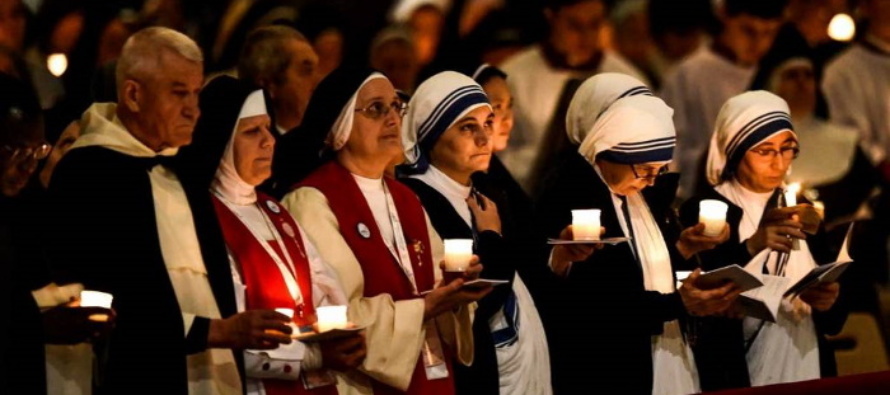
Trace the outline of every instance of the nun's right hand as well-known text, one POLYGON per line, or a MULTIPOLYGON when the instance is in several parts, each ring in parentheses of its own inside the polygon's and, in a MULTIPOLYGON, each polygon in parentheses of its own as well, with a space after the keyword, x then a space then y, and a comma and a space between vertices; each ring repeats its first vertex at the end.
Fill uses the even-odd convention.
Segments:
POLYGON ((793 238, 802 239, 806 239, 806 235, 802 230, 804 225, 795 218, 787 218, 767 222, 760 226, 754 234, 745 242, 749 253, 753 256, 766 248, 781 252, 791 252, 793 245, 793 238))
MULTIPOLYGON (((565 276, 572 263, 585 261, 597 250, 603 248, 606 244, 564 244, 554 246, 552 251, 551 266, 552 270, 558 275, 565 276)), ((562 240, 573 240, 572 226, 570 225, 562 230, 559 237, 562 240)), ((601 227, 601 236, 606 231, 605 227, 601 227)))

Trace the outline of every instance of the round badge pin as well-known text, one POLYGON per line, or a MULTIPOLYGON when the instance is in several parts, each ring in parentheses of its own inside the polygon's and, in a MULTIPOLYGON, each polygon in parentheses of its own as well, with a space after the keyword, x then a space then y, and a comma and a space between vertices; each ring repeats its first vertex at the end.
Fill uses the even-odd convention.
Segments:
POLYGON ((296 234, 293 228, 290 224, 286 223, 285 222, 282 226, 282 227, 284 231, 288 236, 293 238, 296 234))
POLYGON ((279 214, 281 210, 279 206, 274 202, 270 200, 266 201, 266 203, 267 207, 275 214, 279 214))
POLYGON ((371 232, 367 225, 363 223, 359 223, 357 226, 358 233, 365 239, 369 239, 371 235, 371 232))

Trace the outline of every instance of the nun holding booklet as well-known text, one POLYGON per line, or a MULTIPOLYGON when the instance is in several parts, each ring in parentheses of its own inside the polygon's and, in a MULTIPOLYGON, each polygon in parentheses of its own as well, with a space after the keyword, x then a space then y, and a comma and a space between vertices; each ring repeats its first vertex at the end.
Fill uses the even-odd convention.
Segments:
POLYGON ((571 140, 579 145, 574 152, 566 152, 554 184, 548 187, 539 207, 545 229, 551 237, 572 239, 573 228, 563 229, 572 222, 572 209, 600 209, 603 238, 628 238, 624 243, 597 247, 573 245, 554 247, 551 262, 553 269, 565 277, 560 310, 556 313, 559 339, 555 354, 554 383, 562 393, 572 393, 593 383, 612 392, 630 394, 686 394, 700 392, 698 374, 692 353, 682 331, 680 321, 691 315, 719 314, 727 310, 740 292, 733 283, 711 290, 699 290, 694 283, 700 272, 695 271, 677 289, 674 271, 694 265, 689 261, 697 252, 711 248, 727 239, 728 230, 715 237, 703 236, 704 224, 698 224, 682 230, 676 226, 670 206, 676 191, 676 174, 662 175, 673 156, 675 137, 671 108, 654 96, 636 79, 616 74, 600 74, 585 81, 574 96, 567 115, 567 131, 571 140))

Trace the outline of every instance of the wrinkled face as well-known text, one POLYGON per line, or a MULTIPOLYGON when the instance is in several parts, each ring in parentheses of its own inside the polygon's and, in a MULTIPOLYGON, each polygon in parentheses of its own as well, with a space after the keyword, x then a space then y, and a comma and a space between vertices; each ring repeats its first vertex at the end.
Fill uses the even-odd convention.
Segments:
POLYGON ((589 0, 555 10, 547 9, 545 15, 549 23, 551 31, 549 42, 558 55, 563 56, 566 63, 573 67, 582 65, 591 61, 600 53, 600 34, 606 20, 606 8, 603 1, 595 0, 589 0))
POLYGON ((415 53, 412 47, 408 43, 396 41, 392 41, 382 45, 372 54, 371 65, 374 69, 379 70, 391 80, 395 88, 404 91, 409 92, 414 89, 419 68, 415 53))
POLYGON ((813 68, 809 66, 799 65, 785 68, 777 75, 774 89, 775 93, 787 101, 793 115, 798 116, 802 116, 810 114, 815 110, 816 102, 816 83, 813 68))
POLYGON ((493 152, 499 152, 506 149, 510 137, 514 122, 513 105, 513 99, 508 86, 504 79, 499 77, 493 77, 482 86, 489 99, 494 112, 494 117, 492 127, 492 148, 493 152))
POLYGON ((656 178, 668 164, 661 162, 655 162, 630 165, 617 163, 599 159, 596 162, 607 184, 614 193, 623 196, 630 196, 639 192, 649 186, 654 185, 656 178))
POLYGON ((392 106, 401 103, 391 82, 384 78, 377 78, 368 82, 359 92, 356 103, 356 112, 351 133, 343 149, 350 155, 368 160, 389 163, 403 155, 400 131, 402 119, 398 111, 393 110, 392 106), (373 116, 370 111, 363 111, 372 107, 388 108, 383 115, 373 116))
POLYGON ((279 126, 287 130, 297 127, 301 123, 311 95, 317 84, 317 75, 319 59, 312 47, 307 42, 299 40, 291 40, 283 46, 290 55, 290 60, 281 81, 268 85, 268 90, 274 106, 279 126))
POLYGON ((233 142, 233 153, 235 168, 241 178, 245 183, 255 186, 259 185, 272 175, 272 161, 275 143, 275 137, 270 133, 271 121, 269 115, 263 114, 240 119, 237 124, 233 142))
POLYGON ((782 23, 781 19, 765 19, 746 14, 723 17, 724 29, 720 39, 733 53, 740 64, 747 66, 753 66, 757 64, 770 48, 782 23))
POLYGON ((792 161, 796 156, 798 148, 798 142, 791 132, 786 131, 778 134, 757 145, 746 153, 739 166, 736 177, 740 184, 749 190, 760 193, 771 192, 782 185, 792 161))
POLYGON ((486 171, 489 167, 492 151, 492 125, 494 118, 494 113, 487 107, 481 107, 471 111, 462 118, 456 121, 449 129, 445 131, 436 143, 430 154, 431 163, 438 168, 450 174, 460 174, 468 176, 478 171, 486 171))
POLYGON ((137 86, 135 93, 135 101, 137 105, 138 121, 143 129, 152 134, 157 143, 155 149, 176 148, 189 144, 200 113, 198 101, 203 82, 203 68, 200 63, 191 61, 170 51, 162 51, 157 69, 142 81, 129 80, 125 83, 135 82, 137 86))
MULTIPOLYGON (((34 122, 24 127, 19 138, 10 142, 0 142, 0 190, 1 194, 8 197, 17 196, 26 185, 36 169, 39 160, 35 152, 40 150, 39 148, 45 144, 42 122, 34 122)), ((1 128, 7 125, 0 125, 1 128)))
POLYGON ((26 10, 21 0, 0 0, 0 45, 8 47, 16 51, 21 51, 23 48, 26 25, 26 10))

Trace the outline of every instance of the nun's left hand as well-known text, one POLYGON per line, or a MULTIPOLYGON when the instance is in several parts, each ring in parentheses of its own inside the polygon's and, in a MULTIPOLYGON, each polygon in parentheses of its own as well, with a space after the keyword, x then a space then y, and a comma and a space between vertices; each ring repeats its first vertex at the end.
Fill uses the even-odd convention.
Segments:
POLYGON ((838 282, 831 282, 829 283, 823 283, 809 288, 800 294, 800 298, 814 309, 818 311, 827 311, 833 306, 837 299, 839 294, 840 286, 838 282))
POLYGON ((699 252, 712 249, 728 240, 730 235, 730 229, 727 223, 725 224, 722 232, 716 236, 708 236, 704 234, 705 224, 701 223, 685 229, 681 233, 676 245, 676 247, 686 260, 699 252))

